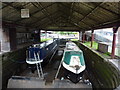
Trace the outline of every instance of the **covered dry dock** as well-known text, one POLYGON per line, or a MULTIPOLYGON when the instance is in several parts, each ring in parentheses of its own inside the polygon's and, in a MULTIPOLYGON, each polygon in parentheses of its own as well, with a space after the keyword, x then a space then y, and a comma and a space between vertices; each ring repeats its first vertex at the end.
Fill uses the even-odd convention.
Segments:
MULTIPOLYGON (((28 46, 33 44, 34 43, 39 43, 40 41, 39 35, 41 30, 50 31, 79 31, 81 40, 75 43, 82 49, 83 53, 84 51, 85 60, 87 67, 87 71, 89 74, 89 80, 90 80, 92 84, 92 88, 109 88, 113 89, 117 88, 120 84, 120 72, 117 67, 101 56, 93 50, 92 49, 85 46, 80 42, 84 42, 85 37, 84 32, 90 30, 92 30, 92 41, 94 40, 93 35, 94 37, 93 33, 95 29, 106 28, 112 27, 113 29, 114 36, 113 37, 113 42, 111 58, 114 58, 116 34, 119 28, 120 24, 120 3, 118 2, 1 2, 2 6, 0 10, 1 13, 2 11, 2 22, 0 33, 0 61, 2 61, 2 88, 4 89, 7 87, 8 79, 10 79, 12 75, 16 75, 16 72, 19 76, 26 68, 26 62, 25 64, 26 56, 26 50, 28 46)), ((57 88, 63 85, 64 81, 62 83, 56 80, 55 82, 59 82, 58 84, 54 83, 56 86, 53 85, 54 88, 57 88)), ((87 88, 85 84, 82 85, 82 83, 80 88, 87 88)), ((41 83, 41 85, 45 85, 45 83, 43 82, 38 82, 39 80, 36 82, 41 83)), ((32 80, 30 83, 26 83, 29 87, 32 82, 32 80)), ((37 88, 41 88, 43 87, 39 87, 36 85, 37 88)), ((69 86, 72 84, 70 83, 67 85, 69 86)), ((51 84, 51 86, 49 88, 53 86, 51 84)), ((74 85, 74 87, 78 87, 76 86, 74 85)), ((49 66, 46 67, 50 68, 49 66)))

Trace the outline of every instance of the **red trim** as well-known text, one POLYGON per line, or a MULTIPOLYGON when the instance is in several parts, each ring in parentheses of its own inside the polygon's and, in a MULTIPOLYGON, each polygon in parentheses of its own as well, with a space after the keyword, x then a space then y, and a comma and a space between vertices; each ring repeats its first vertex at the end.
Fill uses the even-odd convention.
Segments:
POLYGON ((116 33, 114 33, 113 36, 112 49, 112 51, 111 56, 113 60, 115 56, 115 52, 116 42, 116 33))

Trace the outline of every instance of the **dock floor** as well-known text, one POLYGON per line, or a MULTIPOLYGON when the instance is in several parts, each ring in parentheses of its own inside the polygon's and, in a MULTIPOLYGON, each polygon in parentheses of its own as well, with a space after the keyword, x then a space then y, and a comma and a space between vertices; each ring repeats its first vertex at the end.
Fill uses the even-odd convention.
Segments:
POLYGON ((59 66, 62 59, 63 51, 64 48, 59 48, 58 50, 53 57, 53 58, 50 63, 47 64, 43 69, 44 75, 44 79, 42 79, 38 78, 38 75, 36 70, 33 74, 29 68, 24 71, 19 76, 22 78, 26 77, 29 79, 9 79, 8 88, 88 88, 92 89, 92 85, 88 85, 87 83, 83 82, 83 80, 80 80, 80 82, 76 84, 72 83, 70 80, 66 79, 61 80, 62 75, 63 73, 62 68, 60 71, 58 75, 58 78, 55 79, 55 76, 57 72, 59 66))
POLYGON ((37 78, 34 77, 33 79, 31 76, 30 80, 26 79, 28 80, 20 80, 10 79, 9 81, 8 88, 84 88, 91 89, 92 90, 92 86, 86 84, 81 81, 79 83, 75 84, 68 80, 54 80, 54 82, 53 83, 49 85, 45 85, 45 81, 41 79, 37 78))

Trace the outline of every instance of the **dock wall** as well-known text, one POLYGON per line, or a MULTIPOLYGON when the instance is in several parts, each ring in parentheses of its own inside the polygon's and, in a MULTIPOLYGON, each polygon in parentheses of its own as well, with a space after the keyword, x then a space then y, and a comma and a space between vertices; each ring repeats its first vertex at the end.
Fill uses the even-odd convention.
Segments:
POLYGON ((87 70, 89 74, 90 81, 91 81, 94 88, 107 88, 112 89, 118 87, 120 84, 120 71, 110 62, 106 59, 104 58, 95 51, 79 42, 75 42, 80 48, 83 51, 86 65, 87 70))
POLYGON ((24 64, 26 57, 26 48, 28 47, 23 47, 25 48, 20 49, 10 52, 9 52, 2 54, 1 55, 0 61, 2 61, 2 87, 4 90, 7 86, 8 79, 17 72, 18 73, 19 73, 24 69, 25 63, 24 64))

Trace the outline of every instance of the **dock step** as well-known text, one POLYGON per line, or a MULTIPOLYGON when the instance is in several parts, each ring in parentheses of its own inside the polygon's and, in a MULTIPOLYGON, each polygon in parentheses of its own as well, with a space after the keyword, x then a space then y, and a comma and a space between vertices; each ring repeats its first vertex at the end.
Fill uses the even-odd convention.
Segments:
POLYGON ((29 77, 31 78, 27 77, 15 76, 9 79, 7 88, 40 88, 40 87, 44 88, 45 82, 43 79, 36 77, 29 77))
POLYGON ((88 89, 92 90, 92 86, 90 85, 88 85, 84 83, 81 81, 79 83, 75 84, 70 81, 65 79, 63 80, 56 79, 53 81, 54 82, 48 85, 45 85, 45 81, 39 78, 33 77, 27 78, 29 77, 25 78, 27 77, 14 77, 13 79, 13 77, 9 79, 8 84, 8 88, 90 88, 88 89))
POLYGON ((87 88, 91 90, 92 90, 92 86, 90 85, 85 84, 83 81, 78 82, 80 83, 75 84, 71 82, 72 81, 65 79, 67 80, 63 79, 65 80, 59 80, 58 79, 54 80, 54 81, 53 85, 54 83, 54 88, 87 88))

